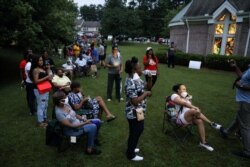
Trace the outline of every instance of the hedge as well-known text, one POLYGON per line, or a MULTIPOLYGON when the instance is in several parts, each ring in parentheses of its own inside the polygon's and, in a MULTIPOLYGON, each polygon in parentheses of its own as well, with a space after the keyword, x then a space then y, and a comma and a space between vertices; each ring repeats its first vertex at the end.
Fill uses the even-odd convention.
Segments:
MULTIPOLYGON (((229 63, 227 62, 231 59, 235 59, 237 63, 241 70, 245 71, 250 63, 250 57, 236 56, 237 55, 232 56, 212 55, 207 55, 207 56, 196 54, 191 54, 180 52, 179 51, 176 53, 175 60, 176 65, 188 66, 190 60, 198 61, 202 61, 201 66, 207 68, 221 70, 229 71, 233 71, 234 69, 230 67, 229 63)), ((156 53, 157 57, 159 58, 159 62, 162 63, 167 63, 166 54, 167 53, 156 53)))

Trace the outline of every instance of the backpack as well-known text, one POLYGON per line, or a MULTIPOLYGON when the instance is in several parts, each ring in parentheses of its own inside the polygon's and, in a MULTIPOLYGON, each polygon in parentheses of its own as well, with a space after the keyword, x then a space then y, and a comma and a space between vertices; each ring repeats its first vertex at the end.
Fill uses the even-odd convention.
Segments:
POLYGON ((48 126, 46 128, 46 137, 45 141, 46 145, 51 146, 57 146, 55 147, 59 146, 60 143, 62 139, 61 137, 62 133, 62 129, 60 125, 59 121, 58 121, 55 119, 52 120, 48 122, 48 126))
POLYGON ((174 101, 171 100, 171 96, 167 96, 166 98, 165 109, 167 113, 171 120, 172 119, 177 119, 179 112, 181 112, 183 108, 183 106, 181 106, 179 111, 176 110, 176 107, 174 101))

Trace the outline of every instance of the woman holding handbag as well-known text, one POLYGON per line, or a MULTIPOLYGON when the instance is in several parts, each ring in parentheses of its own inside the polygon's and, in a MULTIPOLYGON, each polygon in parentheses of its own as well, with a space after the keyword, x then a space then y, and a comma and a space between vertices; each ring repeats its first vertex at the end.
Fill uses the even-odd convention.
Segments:
POLYGON ((125 86, 126 102, 125 111, 126 115, 129 125, 129 129, 128 146, 126 154, 128 159, 134 161, 142 161, 143 159, 144 158, 135 154, 139 152, 139 149, 135 147, 137 147, 138 142, 139 138, 143 131, 144 127, 144 116, 146 109, 146 97, 151 96, 151 92, 149 91, 145 91, 145 89, 147 90, 151 89, 152 85, 152 77, 149 73, 148 77, 149 77, 147 84, 139 78, 142 74, 142 70, 137 58, 132 56, 132 60, 126 60, 125 71, 128 75, 125 82, 125 86))
POLYGON ((49 92, 51 89, 51 85, 49 81, 53 78, 53 74, 49 72, 51 71, 49 67, 47 72, 44 67, 44 62, 42 56, 35 56, 32 62, 30 73, 31 79, 35 85, 34 93, 36 97, 37 105, 37 123, 38 127, 46 127, 47 125, 47 111, 49 96, 49 92))

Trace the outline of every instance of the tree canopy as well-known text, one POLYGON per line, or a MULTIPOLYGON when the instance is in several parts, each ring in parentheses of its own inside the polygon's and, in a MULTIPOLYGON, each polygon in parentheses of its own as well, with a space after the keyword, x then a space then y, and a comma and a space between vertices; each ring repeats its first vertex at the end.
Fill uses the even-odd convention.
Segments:
POLYGON ((102 34, 106 35, 110 34, 115 36, 120 35, 125 35, 133 37, 137 36, 156 37, 165 36, 165 37, 169 36, 168 23, 172 18, 179 10, 183 5, 187 4, 191 0, 129 0, 131 1, 123 0, 106 0, 106 2, 103 11, 103 16, 101 22, 102 29, 101 30, 102 34))
POLYGON ((66 43, 70 41, 73 37, 75 22, 74 24, 77 13, 77 8, 75 4, 71 1, 67 0, 42 0, 44 1, 36 0, 0 0, 0 17, 1 21, 0 34, 0 46, 8 45, 12 42, 14 42, 20 47, 25 48, 29 47, 37 50, 42 49, 45 47, 50 47, 55 44, 62 43, 66 43))

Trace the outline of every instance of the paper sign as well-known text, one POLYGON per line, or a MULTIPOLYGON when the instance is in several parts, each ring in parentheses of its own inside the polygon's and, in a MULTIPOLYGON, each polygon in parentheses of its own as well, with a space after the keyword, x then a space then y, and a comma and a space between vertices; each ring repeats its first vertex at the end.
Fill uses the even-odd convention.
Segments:
POLYGON ((189 63, 189 68, 194 69, 200 69, 201 67, 201 61, 194 61, 190 60, 189 63))
POLYGON ((75 136, 71 136, 70 139, 71 144, 72 143, 76 143, 76 137, 75 136))

